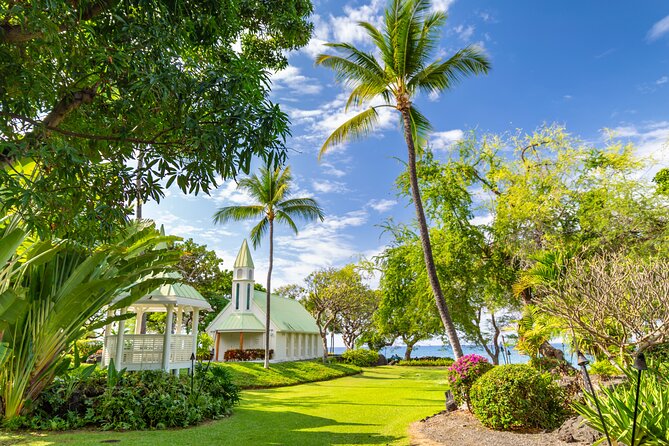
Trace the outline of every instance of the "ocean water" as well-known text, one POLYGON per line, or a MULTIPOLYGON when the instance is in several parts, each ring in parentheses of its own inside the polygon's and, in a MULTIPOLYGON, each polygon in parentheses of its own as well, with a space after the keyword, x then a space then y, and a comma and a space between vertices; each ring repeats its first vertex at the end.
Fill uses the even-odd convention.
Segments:
MULTIPOLYGON (((411 355, 412 358, 418 358, 426 356, 443 357, 454 357, 452 349, 449 345, 424 345, 420 346, 415 346, 411 355)), ((396 355, 403 358, 407 347, 398 344, 398 346, 386 347, 379 351, 387 358, 396 355)), ((523 355, 512 347, 508 347, 510 363, 518 364, 529 362, 529 356, 523 355)), ((472 345, 463 345, 463 354, 478 354, 490 360, 490 358, 483 347, 472 345)), ((569 356, 570 352, 566 345, 558 343, 552 343, 553 346, 562 350, 565 354, 565 359, 572 363, 576 359, 569 356)), ((345 351, 345 347, 335 347, 335 353, 340 354, 345 351)), ((501 354, 499 360, 501 365, 505 363, 501 354)))

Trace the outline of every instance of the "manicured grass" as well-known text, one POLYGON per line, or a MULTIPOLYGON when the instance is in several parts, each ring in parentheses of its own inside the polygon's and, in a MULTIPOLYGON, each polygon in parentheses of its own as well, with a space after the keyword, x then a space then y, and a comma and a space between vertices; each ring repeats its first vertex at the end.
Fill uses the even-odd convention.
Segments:
POLYGON ((88 431, 45 435, 39 434, 0 436, 0 444, 43 445, 61 444, 80 445, 98 445, 107 440, 121 440, 115 444, 146 446, 167 444, 171 446, 209 444, 238 446, 255 445, 294 445, 298 446, 347 445, 408 445, 407 428, 410 423, 435 413, 444 408, 444 391, 447 387, 444 369, 411 367, 386 367, 365 369, 362 374, 334 380, 282 388, 243 391, 241 404, 230 418, 209 423, 194 428, 179 430, 117 433, 88 431))
POLYGON ((221 367, 226 369, 231 373, 233 382, 243 389, 252 389, 280 387, 312 382, 328 380, 356 374, 361 372, 360 367, 347 364, 324 364, 320 361, 302 361, 298 362, 289 362, 272 364, 269 370, 264 369, 262 363, 237 362, 214 364, 210 367, 221 367))

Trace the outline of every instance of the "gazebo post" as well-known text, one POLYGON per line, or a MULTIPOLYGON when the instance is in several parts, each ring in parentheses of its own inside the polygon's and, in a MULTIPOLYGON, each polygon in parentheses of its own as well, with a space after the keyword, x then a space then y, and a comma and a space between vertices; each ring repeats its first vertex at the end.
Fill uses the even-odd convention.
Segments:
MULTIPOLYGON (((119 321, 117 336, 117 339, 115 361, 115 366, 116 370, 121 370, 123 365, 124 336, 125 324, 125 320, 123 319, 119 321)), ((120 311, 120 315, 125 315, 128 309, 124 307, 120 311)))
POLYGON ((142 322, 144 313, 144 309, 140 307, 139 308, 135 308, 136 315, 135 324, 134 334, 141 334, 142 328, 142 322))
MULTIPOLYGON (((101 359, 101 366, 104 367, 107 365, 105 358, 107 355, 111 357, 111 354, 108 349, 108 343, 107 345, 108 337, 111 335, 112 325, 113 324, 109 323, 105 325, 104 332, 103 345, 104 353, 101 359)), ((108 309, 106 313, 108 319, 113 317, 113 311, 108 309)))
POLYGON ((182 329, 183 317, 183 306, 178 304, 177 311, 175 332, 175 334, 181 334, 182 329))
POLYGON ((174 305, 169 304, 165 306, 167 307, 166 326, 164 335, 163 346, 163 350, 162 367, 164 371, 169 372, 170 368, 171 337, 172 333, 171 333, 173 326, 172 320, 173 316, 174 305))
POLYGON ((192 311, 192 326, 193 348, 193 353, 197 358, 198 337, 199 315, 199 309, 195 307, 192 311))

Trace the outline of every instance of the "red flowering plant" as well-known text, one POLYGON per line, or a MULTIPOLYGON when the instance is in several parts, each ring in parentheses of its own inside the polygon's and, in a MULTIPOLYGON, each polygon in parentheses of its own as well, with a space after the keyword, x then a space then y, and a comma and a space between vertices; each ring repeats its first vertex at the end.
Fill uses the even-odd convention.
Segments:
POLYGON ((471 387, 475 381, 493 367, 484 357, 474 354, 470 354, 461 357, 448 368, 448 377, 456 404, 460 405, 464 402, 470 411, 470 405, 469 392, 471 387))

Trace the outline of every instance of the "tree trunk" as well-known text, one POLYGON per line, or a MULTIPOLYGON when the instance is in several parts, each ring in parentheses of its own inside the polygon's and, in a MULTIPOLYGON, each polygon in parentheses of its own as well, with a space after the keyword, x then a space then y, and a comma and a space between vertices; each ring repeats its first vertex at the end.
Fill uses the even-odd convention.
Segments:
POLYGON ((404 356, 404 358, 407 362, 408 361, 411 359, 411 355, 413 348, 414 344, 406 344, 406 348, 404 356))
POLYGON ((136 213, 135 211, 136 220, 139 221, 142 219, 142 210, 141 185, 141 170, 143 167, 143 160, 144 156, 142 151, 138 150, 137 164, 136 175, 136 188, 135 192, 136 196, 136 213))
POLYGON ((323 349, 323 364, 327 364, 328 355, 327 336, 327 332, 320 332, 321 336, 323 349))
POLYGON ((412 197, 415 205, 425 263, 429 280, 440 316, 454 353, 456 360, 463 356, 462 348, 439 282, 433 257, 429 233, 421 199, 418 183, 416 165, 416 155, 413 138, 411 131, 411 124, 409 108, 406 107, 401 110, 404 124, 404 134, 408 150, 408 163, 412 197))
POLYGON ((269 265, 267 277, 266 308, 265 339, 265 355, 264 368, 267 369, 269 368, 270 347, 269 343, 270 339, 270 307, 271 285, 271 278, 273 266, 273 219, 269 219, 269 265))

